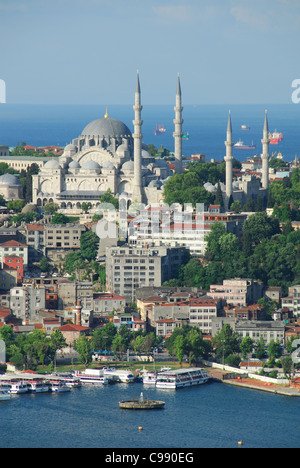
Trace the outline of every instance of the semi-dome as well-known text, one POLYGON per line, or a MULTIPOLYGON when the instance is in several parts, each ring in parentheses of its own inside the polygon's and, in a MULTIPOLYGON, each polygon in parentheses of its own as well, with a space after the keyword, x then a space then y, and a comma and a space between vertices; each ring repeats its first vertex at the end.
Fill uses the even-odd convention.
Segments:
POLYGON ((0 185, 9 185, 13 186, 17 185, 21 185, 20 181, 19 181, 18 177, 15 176, 11 174, 5 174, 1 176, 0 177, 0 185))
POLYGON ((118 137, 125 137, 132 136, 131 132, 127 126, 119 120, 108 117, 103 117, 105 118, 100 118, 95 120, 91 122, 86 126, 82 132, 81 136, 86 136, 113 137, 117 138, 118 137))

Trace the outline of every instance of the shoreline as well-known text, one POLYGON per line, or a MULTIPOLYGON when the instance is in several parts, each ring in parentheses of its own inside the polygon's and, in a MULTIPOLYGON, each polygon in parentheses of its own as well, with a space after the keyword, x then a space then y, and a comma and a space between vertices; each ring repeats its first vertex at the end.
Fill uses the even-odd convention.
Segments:
POLYGON ((247 378, 241 378, 240 380, 226 379, 226 380, 222 378, 223 374, 227 372, 218 369, 206 368, 205 369, 213 381, 221 383, 239 387, 244 388, 271 393, 278 395, 292 397, 300 397, 300 389, 289 387, 279 386, 281 385, 268 384, 260 381, 247 378))

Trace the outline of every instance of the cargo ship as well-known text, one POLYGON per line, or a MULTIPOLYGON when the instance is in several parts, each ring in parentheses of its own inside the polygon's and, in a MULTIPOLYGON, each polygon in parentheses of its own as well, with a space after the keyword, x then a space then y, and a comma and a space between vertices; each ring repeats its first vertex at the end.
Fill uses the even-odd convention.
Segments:
POLYGON ((156 125, 156 127, 154 131, 154 135, 157 135, 155 136, 163 134, 167 131, 166 130, 163 124, 158 124, 160 125, 156 125))
POLYGON ((246 145, 242 142, 244 141, 239 140, 234 146, 235 148, 240 149, 255 149, 256 147, 253 143, 253 141, 251 145, 246 145))

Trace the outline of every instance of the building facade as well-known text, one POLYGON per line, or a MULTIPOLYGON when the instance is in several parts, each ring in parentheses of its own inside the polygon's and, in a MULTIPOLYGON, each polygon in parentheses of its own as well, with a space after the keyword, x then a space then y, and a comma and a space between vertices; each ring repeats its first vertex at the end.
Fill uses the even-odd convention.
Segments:
POLYGON ((184 248, 154 247, 147 246, 141 247, 137 247, 126 245, 120 247, 106 248, 106 274, 107 290, 114 293, 125 297, 129 301, 135 300, 135 292, 137 288, 144 286, 159 286, 173 277, 180 266, 187 252, 184 248))

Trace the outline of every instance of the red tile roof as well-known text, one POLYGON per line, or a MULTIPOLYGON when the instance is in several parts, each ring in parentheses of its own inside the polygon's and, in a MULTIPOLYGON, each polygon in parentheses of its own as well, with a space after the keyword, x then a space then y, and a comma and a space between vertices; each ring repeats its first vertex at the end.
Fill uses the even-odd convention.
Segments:
POLYGON ((2 244, 0 244, 0 247, 27 247, 27 246, 16 241, 12 240, 11 240, 9 241, 8 241, 2 244))

